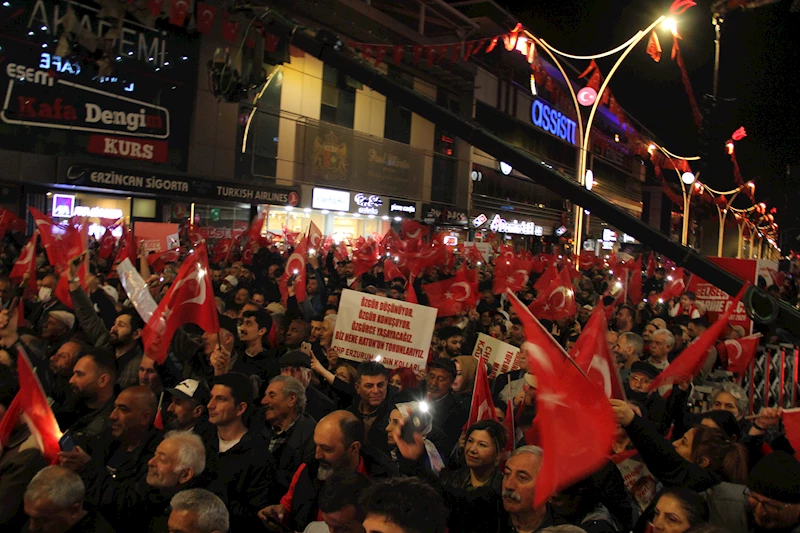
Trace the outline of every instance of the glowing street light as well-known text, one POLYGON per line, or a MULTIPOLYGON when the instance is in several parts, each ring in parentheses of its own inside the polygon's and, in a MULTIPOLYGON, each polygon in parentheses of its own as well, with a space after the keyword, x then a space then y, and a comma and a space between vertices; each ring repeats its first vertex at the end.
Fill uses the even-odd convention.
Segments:
POLYGON ((587 169, 585 179, 585 186, 587 190, 591 191, 594 184, 593 172, 591 169, 587 169))
POLYGON ((677 21, 673 18, 667 18, 662 22, 661 27, 663 30, 671 32, 673 36, 677 35, 677 21))
POLYGON ((687 185, 692 185, 695 181, 696 177, 695 176, 692 172, 684 172, 681 177, 682 182, 687 185))

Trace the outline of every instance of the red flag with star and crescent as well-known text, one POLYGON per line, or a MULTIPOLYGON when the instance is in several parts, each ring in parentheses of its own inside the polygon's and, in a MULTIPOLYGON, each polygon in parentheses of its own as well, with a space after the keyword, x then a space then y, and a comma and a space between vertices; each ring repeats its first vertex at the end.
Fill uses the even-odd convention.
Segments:
POLYGON ((318 253, 320 253, 324 243, 322 231, 319 228, 313 221, 311 221, 307 233, 307 244, 309 251, 313 250, 318 253))
POLYGON ((558 276, 549 287, 541 292, 528 308, 538 319, 543 319, 555 321, 576 315, 577 309, 572 282, 566 267, 558 275, 558 276))
POLYGON ((173 283, 147 323, 142 333, 142 337, 145 348, 145 355, 162 365, 167 356, 171 340, 176 330, 187 323, 195 323, 205 331, 213 333, 219 331, 218 317, 210 274, 208 270, 208 255, 205 243, 201 243, 184 260, 173 283))
POLYGON ((595 472, 606 463, 617 427, 616 419, 604 391, 599 387, 586 387, 587 379, 573 363, 568 355, 515 295, 507 294, 523 325, 527 341, 522 347, 528 358, 528 369, 538 380, 536 403, 537 415, 534 421, 534 428, 539 444, 543 450, 543 464, 537 479, 533 507, 538 509, 547 502, 552 495, 595 472))
POLYGON ((741 290, 716 321, 691 343, 671 362, 669 366, 656 377, 650 385, 650 389, 654 390, 663 385, 671 385, 692 379, 700 373, 708 356, 709 349, 713 346, 728 323, 730 315, 737 307, 745 291, 750 284, 746 282, 741 290))
POLYGON ((592 382, 596 384, 608 398, 625 399, 624 389, 615 361, 610 352, 605 337, 607 330, 606 314, 602 303, 596 306, 569 354, 592 382))
POLYGON ((27 299, 36 294, 38 288, 36 276, 36 244, 38 237, 38 230, 35 230, 28 242, 22 250, 9 275, 9 279, 18 285, 22 282, 26 273, 29 275, 25 291, 27 299))
POLYGON ((7 231, 18 232, 24 233, 26 229, 26 224, 24 220, 11 211, 5 208, 0 208, 0 239, 4 236, 7 231))
POLYGON ((254 245, 261 242, 261 232, 269 213, 269 209, 263 209, 259 215, 254 218, 246 234, 243 234, 242 237, 247 236, 247 241, 243 250, 241 260, 244 265, 252 265, 254 251, 254 245))
POLYGON ((493 420, 497 421, 497 415, 495 410, 490 387, 486 370, 486 362, 482 357, 478 362, 474 385, 471 405, 469 417, 465 429, 478 421, 489 420, 493 420))
MULTIPOLYGON (((761 334, 757 334, 737 339, 731 339, 725 340, 722 344, 725 349, 725 354, 727 361, 727 365, 726 370, 743 376, 747 371, 757 352, 761 339, 761 334)), ((720 352, 720 356, 724 355, 720 352)))
POLYGON ((398 268, 396 264, 393 259, 387 258, 384 262, 384 279, 386 283, 398 278, 406 280, 406 278, 398 268))
POLYGON ((506 253, 502 253, 500 258, 496 262, 493 283, 493 294, 503 294, 508 288, 513 292, 520 291, 527 286, 533 262, 532 258, 529 259, 515 256, 508 258, 506 253))
POLYGON ((218 240, 214 246, 212 253, 212 263, 219 263, 227 260, 229 256, 231 248, 233 244, 233 239, 229 238, 224 238, 218 240))
POLYGON ((540 294, 551 286, 559 276, 557 264, 551 263, 533 285, 533 288, 540 294))
POLYGON ((451 278, 441 281, 423 285, 422 289, 428 297, 429 305, 438 309, 438 317, 452 316, 468 310, 476 305, 479 298, 477 274, 476 270, 469 270, 462 263, 462 268, 451 278))
POLYGON ((686 291, 686 285, 684 267, 679 267, 667 276, 664 290, 656 297, 666 302, 671 299, 678 297, 686 291))
POLYGON ((429 228, 424 224, 412 219, 404 219, 400 225, 400 235, 403 240, 414 240, 423 238, 429 233, 429 228))
POLYGON ((290 278, 294 276, 295 280, 294 285, 296 299, 298 303, 302 302, 307 298, 306 287, 306 257, 308 249, 307 238, 302 238, 293 251, 287 260, 283 274, 280 279, 279 283, 279 287, 284 303, 288 298, 288 283, 290 278))

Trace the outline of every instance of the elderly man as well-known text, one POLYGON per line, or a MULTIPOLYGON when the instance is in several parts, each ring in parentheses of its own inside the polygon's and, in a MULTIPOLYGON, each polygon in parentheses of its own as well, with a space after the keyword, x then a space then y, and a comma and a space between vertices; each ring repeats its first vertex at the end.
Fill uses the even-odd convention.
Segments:
POLYGON ((334 411, 336 407, 335 402, 318 390, 311 382, 311 359, 309 355, 298 350, 285 353, 279 360, 280 374, 286 376, 293 377, 302 383, 306 389, 307 404, 307 411, 310 416, 316 420, 320 420, 325 416, 334 411))
POLYGON ((651 336, 648 363, 661 371, 665 369, 669 366, 668 356, 673 347, 675 342, 673 334, 668 329, 658 329, 651 336))
POLYGON ((268 444, 268 449, 277 460, 278 477, 277 481, 283 494, 288 490, 293 475, 301 464, 311 461, 315 453, 313 437, 317 422, 305 412, 306 404, 306 388, 295 378, 288 376, 277 376, 271 380, 261 401, 262 408, 251 425, 251 429, 262 437, 268 444))
POLYGON ((503 531, 534 532, 553 525, 553 518, 548 504, 537 508, 533 507, 535 484, 543 463, 543 453, 540 447, 534 446, 522 446, 514 451, 506 463, 502 485, 502 496, 503 506, 507 514, 507 523, 503 531))
POLYGON ((85 486, 80 477, 68 469, 60 466, 50 466, 41 470, 29 483, 24 495, 24 509, 29 519, 22 531, 56 533, 79 532, 114 533, 114 528, 97 512, 84 508, 85 486))
POLYGON ((48 313, 42 327, 41 337, 46 341, 46 354, 48 358, 53 355, 64 342, 66 342, 71 334, 75 324, 75 315, 70 312, 62 310, 53 310, 48 313))
POLYGON ((82 345, 78 342, 71 340, 62 344, 54 354, 50 358, 49 363, 50 369, 54 376, 51 394, 54 404, 53 408, 56 410, 70 398, 71 394, 71 389, 69 382, 73 374, 73 369, 78 359, 85 354, 82 345))
POLYGON ((206 490, 198 488, 182 491, 173 497, 170 503, 171 512, 168 521, 168 531, 176 533, 227 533, 229 529, 229 515, 225 505, 219 497, 206 490))
POLYGON ((672 421, 668 415, 668 404, 657 390, 650 390, 651 383, 660 372, 652 365, 646 362, 639 361, 632 365, 628 379, 624 386, 628 400, 636 400, 645 407, 649 419, 657 428, 661 434, 666 434, 672 421))
POLYGON ((364 425, 355 415, 347 411, 335 411, 318 422, 314 432, 315 456, 313 461, 302 464, 294 474, 289 490, 281 499, 279 504, 271 505, 260 510, 258 514, 263 521, 275 520, 286 523, 296 531, 302 531, 310 522, 322 520, 321 512, 318 507, 317 496, 320 489, 336 470, 353 470, 365 475, 371 479, 396 475, 400 473, 387 455, 363 445, 364 439, 364 425))

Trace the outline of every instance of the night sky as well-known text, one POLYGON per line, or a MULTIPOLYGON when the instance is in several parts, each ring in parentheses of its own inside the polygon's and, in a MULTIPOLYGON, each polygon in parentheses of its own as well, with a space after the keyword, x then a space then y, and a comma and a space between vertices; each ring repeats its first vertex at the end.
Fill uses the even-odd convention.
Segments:
MULTIPOLYGON (((790 13, 791 0, 784 0, 772 5, 727 14, 722 28, 719 97, 734 100, 725 116, 731 133, 741 124, 747 129, 748 137, 737 144, 737 154, 744 179, 756 181, 756 199, 777 208, 780 228, 800 227, 800 135, 798 128, 800 92, 800 13, 790 13), (791 178, 786 177, 786 164, 793 166, 791 178)), ((500 2, 535 34, 561 50, 575 54, 594 54, 615 47, 668 11, 671 2, 646 2, 630 0, 540 0, 536 2, 500 2)), ((673 37, 667 31, 659 31, 663 55, 660 63, 655 63, 645 52, 646 38, 633 50, 612 79, 610 86, 618 101, 626 111, 653 133, 672 152, 683 155, 695 155, 698 151, 698 136, 678 67, 670 58, 673 37)), ((714 29, 711 23, 710 0, 698 0, 698 4, 677 18, 681 50, 699 105, 704 94, 712 92, 714 49, 714 29)), ((701 179, 718 189, 731 189, 735 187, 731 164, 720 144, 719 156, 701 179)), ((598 59, 602 72, 608 72, 615 59, 598 59)), ((573 61, 576 67, 582 71, 589 62, 573 61)), ((748 203, 743 199, 736 207, 748 207, 748 203)), ((792 243, 800 250, 800 244, 792 238, 792 243)))

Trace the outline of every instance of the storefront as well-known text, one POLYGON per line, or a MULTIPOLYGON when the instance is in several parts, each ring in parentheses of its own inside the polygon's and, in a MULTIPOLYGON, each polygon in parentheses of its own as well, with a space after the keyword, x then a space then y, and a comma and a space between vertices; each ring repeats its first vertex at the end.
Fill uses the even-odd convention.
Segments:
POLYGON ((449 206, 441 204, 423 204, 420 217, 423 222, 434 225, 435 232, 441 236, 446 244, 454 246, 461 242, 465 242, 469 240, 469 225, 468 208, 449 206))
POLYGON ((517 246, 522 249, 533 250, 537 244, 541 243, 543 238, 553 235, 554 227, 550 224, 543 224, 532 217, 517 214, 510 211, 504 212, 486 212, 473 209, 471 213, 471 227, 474 231, 474 241, 483 242, 490 233, 500 236, 504 243, 517 246))
POLYGON ((361 192, 352 192, 337 189, 303 186, 303 201, 298 208, 290 207, 271 210, 268 222, 268 230, 277 234, 285 227, 294 232, 306 231, 311 221, 326 235, 332 236, 335 242, 385 234, 394 222, 398 223, 404 218, 413 218, 418 210, 416 202, 361 192))

